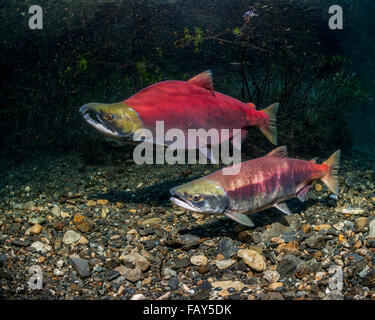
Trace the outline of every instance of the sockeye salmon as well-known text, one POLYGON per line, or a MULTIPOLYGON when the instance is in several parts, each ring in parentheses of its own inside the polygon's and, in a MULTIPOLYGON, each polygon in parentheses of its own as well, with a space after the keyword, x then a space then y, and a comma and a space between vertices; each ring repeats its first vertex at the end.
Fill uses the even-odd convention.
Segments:
MULTIPOLYGON (((122 102, 110 104, 98 103, 89 103, 81 107, 80 111, 86 121, 99 131, 110 137, 121 140, 137 140, 136 136, 146 129, 150 130, 155 138, 156 132, 156 121, 163 121, 166 133, 169 129, 179 129, 183 131, 186 140, 188 136, 188 129, 203 129, 207 131, 214 129, 218 130, 220 137, 204 146, 208 151, 203 151, 198 143, 188 145, 188 141, 183 142, 177 149, 201 149, 211 161, 213 159, 209 148, 228 140, 233 141, 233 129, 240 129, 241 139, 237 139, 242 142, 245 138, 250 126, 258 127, 273 144, 277 144, 276 115, 280 104, 276 103, 263 110, 257 111, 253 103, 245 103, 214 90, 211 71, 206 71, 187 81, 179 81, 175 80, 160 82, 147 87, 122 102), (229 135, 222 136, 220 129, 229 129, 229 135)), ((165 141, 165 145, 169 145, 173 142, 165 141)), ((151 142, 157 144, 157 140, 151 142)))
POLYGON ((320 178, 334 194, 338 194, 339 190, 338 174, 340 154, 340 150, 336 151, 329 159, 322 164, 317 164, 314 160, 306 161, 287 157, 287 148, 283 146, 276 149, 265 156, 237 164, 227 168, 239 173, 235 175, 223 174, 223 169, 196 180, 171 189, 171 201, 187 210, 204 213, 219 214, 224 214, 235 221, 248 226, 254 226, 253 221, 243 213, 255 213, 274 206, 285 214, 291 214, 290 210, 284 202, 296 196, 299 200, 304 201, 313 181, 320 178), (239 164, 241 168, 236 168, 239 164))

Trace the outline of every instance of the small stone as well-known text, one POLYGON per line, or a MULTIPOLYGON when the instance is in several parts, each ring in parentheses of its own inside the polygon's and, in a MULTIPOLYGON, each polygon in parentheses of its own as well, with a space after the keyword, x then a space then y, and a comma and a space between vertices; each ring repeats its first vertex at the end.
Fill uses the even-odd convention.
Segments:
POLYGON ((96 201, 92 200, 90 200, 87 202, 87 206, 96 206, 96 201))
POLYGON ((31 189, 30 186, 26 186, 24 190, 27 192, 30 192, 31 189))
POLYGON ((276 270, 280 275, 281 278, 288 277, 295 275, 295 274, 297 270, 297 266, 301 263, 300 259, 292 255, 286 255, 279 263, 276 270))
POLYGON ((42 226, 40 224, 36 224, 34 225, 29 229, 31 233, 36 235, 41 233, 42 229, 42 226))
POLYGON ((364 213, 364 210, 359 208, 343 208, 341 211, 341 213, 345 214, 354 215, 360 215, 364 213))
POLYGON ((140 267, 141 271, 145 271, 149 268, 150 264, 150 263, 147 258, 137 253, 130 253, 132 254, 122 255, 119 257, 120 261, 124 264, 126 264, 130 262, 140 267))
POLYGON ((89 232, 93 227, 93 223, 85 216, 79 213, 74 216, 73 221, 77 229, 82 232, 89 232))
POLYGON ((369 224, 369 232, 368 237, 371 238, 375 238, 375 219, 373 219, 369 224))
POLYGON ((331 228, 331 226, 327 224, 320 224, 322 225, 318 225, 314 226, 314 230, 320 232, 318 231, 326 230, 331 228))
POLYGON ((363 281, 364 285, 370 288, 374 288, 375 286, 375 268, 374 268, 371 270, 364 276, 363 281))
POLYGON ((135 265, 135 268, 131 269, 131 268, 124 267, 123 274, 126 279, 134 283, 142 279, 142 271, 139 265, 135 265))
POLYGON ((360 231, 364 229, 367 223, 367 217, 360 217, 355 220, 355 226, 358 231, 360 231))
POLYGON ((221 270, 229 268, 231 266, 235 263, 235 261, 231 259, 226 259, 228 260, 220 260, 215 262, 216 265, 219 270, 221 270))
POLYGON ((310 233, 312 230, 312 229, 311 225, 307 224, 303 224, 305 225, 302 225, 301 230, 306 234, 310 233))
POLYGON ((80 236, 79 241, 77 243, 81 245, 85 245, 89 244, 89 242, 84 236, 80 236))
POLYGON ((273 292, 269 293, 266 300, 284 300, 284 296, 279 292, 273 292))
POLYGON ((265 271, 263 275, 264 279, 266 279, 268 282, 273 283, 277 282, 280 278, 280 274, 276 271, 265 271))
POLYGON ((51 250, 52 248, 52 247, 43 243, 39 241, 34 242, 31 246, 33 248, 38 252, 40 252, 44 254, 45 253, 51 250))
POLYGON ((54 216, 59 217, 61 213, 61 210, 59 206, 58 205, 54 205, 51 211, 54 216))
POLYGON ((281 252, 285 252, 288 254, 292 254, 296 255, 299 254, 299 243, 296 241, 289 241, 291 242, 281 244, 277 247, 276 251, 279 253, 281 252))
POLYGON ((233 288, 233 290, 238 292, 242 290, 244 288, 244 284, 239 281, 215 281, 211 283, 211 286, 214 288, 221 288, 221 291, 219 291, 218 295, 222 297, 226 297, 226 296, 230 295, 228 289, 233 288))
POLYGON ((247 264, 248 266, 256 271, 260 272, 266 269, 266 264, 265 259, 261 254, 256 251, 247 249, 242 249, 238 250, 237 255, 237 256, 241 258, 242 258, 243 262, 247 264))
POLYGON ((63 243, 66 244, 71 244, 76 242, 80 240, 81 236, 81 235, 76 232, 72 230, 67 230, 69 231, 65 232, 63 239, 63 243))
POLYGON ((31 201, 33 200, 29 201, 23 204, 23 209, 30 211, 32 211, 36 210, 36 207, 33 201, 31 201))
POLYGON ((168 285, 172 288, 170 289, 175 290, 178 288, 179 281, 178 278, 174 276, 175 277, 171 277, 168 281, 168 285))
POLYGON ((315 185, 315 190, 318 192, 322 191, 323 188, 321 184, 317 183, 315 185))
POLYGON ((160 225, 162 222, 163 221, 159 218, 152 218, 148 219, 142 222, 141 225, 144 226, 150 225, 151 226, 156 225, 160 225))
POLYGON ((70 214, 66 212, 62 211, 61 213, 61 217, 64 219, 65 218, 69 218, 70 216, 70 214))
POLYGON ((217 249, 217 253, 223 255, 225 259, 230 259, 237 251, 237 247, 234 243, 232 239, 228 237, 224 237, 218 242, 217 249))
POLYGON ((62 268, 64 265, 64 261, 62 260, 58 260, 60 261, 57 261, 56 265, 58 268, 62 268))
POLYGON ((74 254, 70 256, 70 259, 73 265, 73 266, 80 277, 85 278, 89 277, 91 274, 91 273, 88 261, 84 259, 80 258, 80 256, 76 254, 74 254))
POLYGON ((43 224, 46 220, 45 218, 41 216, 36 216, 38 217, 31 217, 28 219, 28 223, 32 225, 39 224, 43 224))
POLYGON ((199 266, 206 265, 208 261, 207 257, 203 255, 195 255, 190 258, 190 262, 194 265, 199 266))
POLYGON ((306 239, 305 242, 307 245, 309 247, 313 249, 317 249, 321 248, 324 244, 325 242, 323 236, 319 234, 315 234, 317 235, 313 235, 306 239))
POLYGON ((111 281, 119 277, 120 276, 120 272, 116 270, 108 270, 104 275, 107 281, 111 281))
POLYGON ((16 239, 14 239, 10 242, 14 245, 20 247, 26 247, 30 245, 30 241, 26 240, 16 239))
POLYGON ((105 205, 108 204, 108 200, 106 199, 99 199, 98 201, 97 199, 97 204, 101 205, 105 205))
POLYGON ((261 241, 265 242, 270 240, 271 238, 278 237, 292 230, 288 227, 276 222, 271 225, 270 228, 266 229, 261 235, 261 241))
POLYGON ((146 296, 142 294, 136 294, 132 296, 130 300, 146 300, 146 296))

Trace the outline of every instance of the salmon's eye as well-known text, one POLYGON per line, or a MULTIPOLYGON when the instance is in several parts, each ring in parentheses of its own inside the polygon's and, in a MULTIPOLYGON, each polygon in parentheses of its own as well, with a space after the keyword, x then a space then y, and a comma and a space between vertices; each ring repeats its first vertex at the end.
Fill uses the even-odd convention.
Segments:
POLYGON ((201 197, 200 195, 194 195, 193 198, 194 201, 198 201, 201 197))
POLYGON ((110 121, 113 120, 113 115, 111 114, 107 114, 106 117, 106 119, 110 121))

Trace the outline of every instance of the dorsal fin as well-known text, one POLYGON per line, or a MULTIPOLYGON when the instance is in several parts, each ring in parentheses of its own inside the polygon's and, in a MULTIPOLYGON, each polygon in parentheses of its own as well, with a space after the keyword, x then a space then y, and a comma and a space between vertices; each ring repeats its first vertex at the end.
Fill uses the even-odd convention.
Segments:
POLYGON ((256 108, 255 104, 249 102, 246 104, 252 108, 252 109, 256 110, 256 108))
POLYGON ((195 76, 189 80, 187 82, 191 84, 199 86, 209 90, 212 91, 214 90, 211 70, 207 70, 195 76))
POLYGON ((286 146, 282 146, 275 149, 269 153, 268 152, 267 156, 271 156, 283 158, 287 158, 288 157, 287 148, 286 146))

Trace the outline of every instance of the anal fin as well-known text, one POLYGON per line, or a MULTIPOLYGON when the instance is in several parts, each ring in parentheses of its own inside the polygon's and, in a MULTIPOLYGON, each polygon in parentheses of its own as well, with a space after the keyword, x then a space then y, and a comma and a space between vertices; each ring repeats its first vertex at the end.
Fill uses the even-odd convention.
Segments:
POLYGON ((234 213, 227 211, 225 211, 224 214, 231 219, 239 223, 249 227, 254 227, 255 225, 253 221, 247 216, 243 214, 239 213, 234 213))
POLYGON ((306 199, 306 197, 311 187, 310 183, 309 185, 306 185, 303 189, 298 192, 296 196, 297 196, 298 199, 302 202, 304 202, 306 199))
POLYGON ((289 209, 287 205, 284 203, 278 203, 273 206, 276 208, 287 215, 293 214, 292 213, 289 209))

